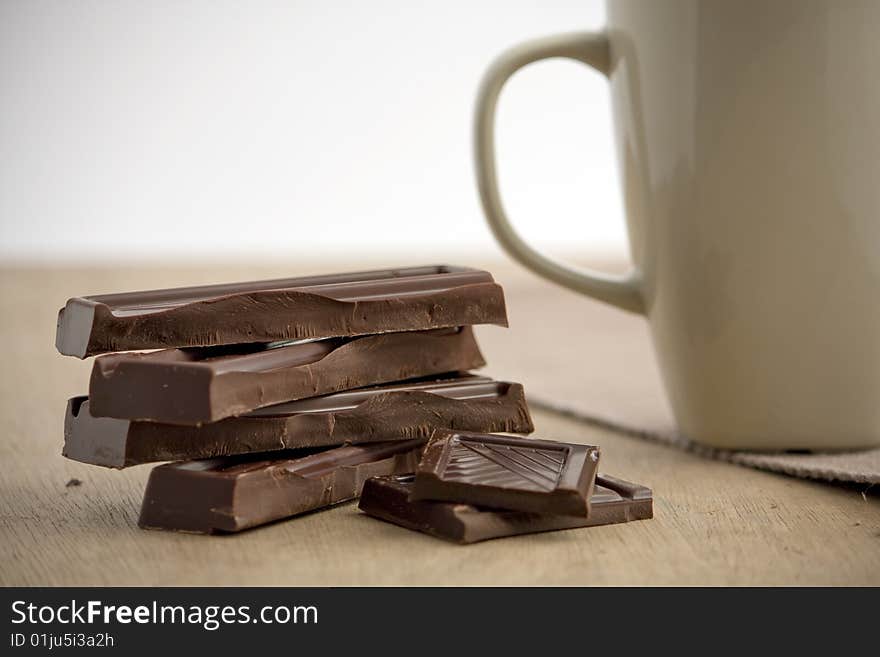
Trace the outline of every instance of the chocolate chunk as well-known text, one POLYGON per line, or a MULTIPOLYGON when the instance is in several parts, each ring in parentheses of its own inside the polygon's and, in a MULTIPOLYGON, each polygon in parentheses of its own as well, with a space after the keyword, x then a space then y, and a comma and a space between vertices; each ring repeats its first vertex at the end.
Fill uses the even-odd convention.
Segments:
POLYGON ((81 357, 107 352, 174 347, 190 347, 349 336, 483 324, 507 325, 503 291, 488 272, 453 266, 431 266, 365 272, 90 296, 70 299, 59 312, 55 347, 63 354, 81 357))
POLYGON ((596 526, 653 518, 652 494, 650 489, 603 474, 597 476, 591 500, 591 515, 585 517, 539 514, 472 506, 467 504, 431 501, 409 501, 413 486, 414 474, 378 477, 366 481, 358 508, 372 516, 411 529, 459 543, 469 543, 523 534, 596 526))
POLYGON ((279 404, 198 427, 94 417, 90 414, 88 397, 76 397, 69 400, 66 414, 64 455, 71 459, 97 465, 120 468, 147 462, 184 460, 295 448, 427 438, 437 429, 529 433, 533 428, 521 385, 466 374, 442 379, 371 387, 279 404))
POLYGON ((527 512, 588 517, 590 500, 599 460, 599 448, 592 446, 483 434, 456 433, 436 436, 428 444, 415 476, 411 499, 448 501, 527 512))
POLYGON ((275 346, 249 345, 164 350, 148 353, 127 353, 102 356, 95 360, 89 388, 89 410, 92 416, 192 425, 211 422, 282 402, 366 386, 477 368, 485 364, 470 327, 464 327, 325 340, 275 346))
POLYGON ((174 463, 156 467, 151 471, 144 497, 139 523, 142 528, 165 529, 199 533, 235 532, 356 498, 360 493, 364 481, 373 476, 413 470, 425 440, 415 440, 297 452, 283 452, 174 463))

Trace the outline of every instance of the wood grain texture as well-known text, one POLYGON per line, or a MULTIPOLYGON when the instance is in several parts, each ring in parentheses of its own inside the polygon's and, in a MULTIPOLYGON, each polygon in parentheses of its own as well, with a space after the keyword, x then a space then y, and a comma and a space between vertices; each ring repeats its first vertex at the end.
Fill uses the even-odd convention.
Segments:
MULTIPOLYGON (((455 546, 366 517, 352 503, 234 536, 211 537, 138 530, 136 521, 149 465, 118 472, 67 461, 60 454, 65 399, 86 390, 91 362, 62 357, 53 349, 56 313, 70 295, 302 274, 357 266, 234 266, 200 268, 0 269, 0 339, 7 349, 0 375, 0 585, 200 585, 587 584, 880 584, 880 498, 873 490, 816 483, 718 462, 543 412, 535 412, 536 436, 602 446, 601 470, 654 488, 656 519, 628 524, 518 537, 469 546, 455 546), (75 477, 82 485, 66 486, 75 477)), ((522 275, 496 266, 512 307, 511 321, 527 321, 525 310, 515 306, 522 275)), ((485 349, 494 373, 505 373, 505 362, 492 362, 492 347, 485 349)), ((492 329, 479 336, 488 343, 498 332, 492 329)), ((462 262, 491 269, 493 263, 462 262)), ((521 367, 511 361, 508 373, 521 367)))

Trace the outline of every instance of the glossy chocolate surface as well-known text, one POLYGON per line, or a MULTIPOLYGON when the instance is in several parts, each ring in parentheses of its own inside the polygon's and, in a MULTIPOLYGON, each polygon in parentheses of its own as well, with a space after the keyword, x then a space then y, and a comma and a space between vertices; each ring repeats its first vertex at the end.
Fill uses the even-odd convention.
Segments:
POLYGON ((425 440, 416 439, 407 441, 232 457, 173 463, 159 466, 151 470, 138 523, 141 527, 201 533, 236 532, 357 498, 364 483, 370 477, 412 470, 425 440))
POLYGON ((90 464, 119 468, 148 462, 185 460, 287 449, 428 438, 438 429, 530 433, 533 427, 521 385, 468 375, 459 375, 446 378, 370 387, 279 404, 197 427, 96 417, 91 415, 87 396, 69 399, 65 423, 64 456, 90 464))
POLYGON ((621 523, 653 517, 653 499, 651 489, 606 475, 598 473, 591 499, 591 513, 589 517, 565 516, 495 509, 451 502, 427 501, 410 501, 415 476, 409 474, 371 478, 365 483, 358 508, 370 515, 403 527, 459 543, 471 543, 516 535, 621 523))
POLYGON ((100 353, 159 348, 172 348, 338 337, 483 324, 508 325, 502 289, 488 272, 454 266, 428 266, 364 272, 79 297, 70 299, 58 315, 56 347, 63 354, 82 358, 100 353))
POLYGON ((95 360, 89 387, 89 410, 92 416, 192 425, 212 422, 283 402, 367 386, 478 368, 485 364, 470 327, 428 330, 275 345, 254 344, 207 348, 170 349, 148 353, 126 353, 101 356, 95 360))
POLYGON ((471 433, 455 433, 436 436, 426 446, 424 455, 417 469, 412 494, 413 500, 430 500, 449 501, 529 512, 563 515, 589 516, 589 503, 598 466, 599 448, 592 446, 534 439, 471 433))

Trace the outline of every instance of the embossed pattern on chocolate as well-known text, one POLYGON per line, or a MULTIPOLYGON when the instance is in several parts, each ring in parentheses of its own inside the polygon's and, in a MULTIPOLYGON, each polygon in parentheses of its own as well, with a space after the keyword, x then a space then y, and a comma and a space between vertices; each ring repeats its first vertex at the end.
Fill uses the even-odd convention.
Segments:
POLYGON ((524 490, 551 491, 556 487, 565 462, 566 452, 564 448, 537 449, 531 446, 526 447, 455 436, 450 442, 447 461, 442 472, 442 478, 449 481, 520 488, 524 490))
POLYGON ((589 503, 599 459, 599 448, 591 446, 486 434, 459 433, 439 435, 430 441, 417 470, 412 495, 412 500, 441 500, 538 513, 589 516, 589 503))

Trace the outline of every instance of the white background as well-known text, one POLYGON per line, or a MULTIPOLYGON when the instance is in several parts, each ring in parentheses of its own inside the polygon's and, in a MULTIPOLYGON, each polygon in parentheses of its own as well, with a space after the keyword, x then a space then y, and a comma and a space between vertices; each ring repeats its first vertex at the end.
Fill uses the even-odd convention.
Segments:
MULTIPOLYGON (((456 0, 341 2, 172 2, 3 0, 0 9, 0 255, 4 261, 40 260, 330 256, 396 251, 447 261, 459 253, 498 253, 480 213, 471 163, 471 115, 477 82, 494 55, 520 40, 565 31, 601 28, 605 10, 599 1, 456 0)), ((498 140, 502 186, 509 212, 526 235, 552 253, 609 250, 625 253, 625 234, 611 131, 609 97, 604 79, 580 64, 558 60, 531 66, 510 81, 499 107, 498 140)))

